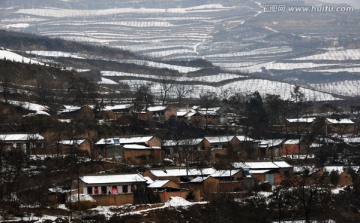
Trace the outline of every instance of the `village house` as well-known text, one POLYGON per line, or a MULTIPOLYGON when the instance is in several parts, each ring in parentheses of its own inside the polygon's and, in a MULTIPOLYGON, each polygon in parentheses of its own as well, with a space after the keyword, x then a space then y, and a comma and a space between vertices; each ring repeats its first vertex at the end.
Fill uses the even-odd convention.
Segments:
POLYGON ((176 183, 181 185, 182 182, 188 182, 195 178, 199 176, 208 176, 215 172, 215 168, 193 168, 175 167, 171 167, 169 168, 156 169, 152 169, 146 170, 143 174, 143 176, 151 178, 153 180, 171 180, 176 183))
POLYGON ((59 118, 62 119, 72 119, 76 117, 77 115, 81 114, 85 114, 91 116, 95 115, 94 114, 93 110, 94 108, 94 106, 90 105, 86 105, 81 107, 79 106, 74 106, 64 105, 62 109, 60 109, 57 113, 59 118))
MULTIPOLYGON (((127 150, 130 150, 126 154, 126 159, 137 160, 140 153, 144 153, 141 155, 147 155, 150 150, 157 154, 154 150, 159 150, 161 147, 161 140, 155 136, 130 136, 128 137, 115 137, 103 138, 99 140, 96 144, 97 148, 96 149, 96 157, 110 158, 114 158, 119 157, 124 158, 124 145, 136 145, 132 147, 127 146, 127 150), (141 145, 144 151, 138 151, 141 145), (137 151, 134 151, 137 146, 137 151)), ((155 154, 153 154, 153 155, 155 159, 155 154)))
POLYGON ((355 124, 352 120, 348 119, 336 119, 326 118, 325 120, 326 124, 327 132, 330 133, 344 134, 355 133, 356 127, 355 128, 355 124))
POLYGON ((255 181, 254 178, 248 177, 245 176, 242 169, 236 169, 230 170, 232 169, 228 170, 216 170, 213 174, 209 175, 214 178, 219 180, 219 187, 217 192, 234 192, 245 191, 251 188, 255 185, 255 181))
POLYGON ((42 148, 44 139, 41 135, 37 133, 33 134, 27 133, 9 133, 7 134, 0 134, 0 146, 2 146, 6 150, 17 149, 21 149, 25 154, 30 155, 37 152, 33 150, 42 148))
POLYGON ((119 174, 115 175, 91 175, 79 177, 78 182, 73 182, 72 187, 75 189, 80 188, 79 194, 87 194, 91 196, 97 203, 97 205, 103 206, 107 206, 129 204, 134 204, 135 200, 134 191, 140 188, 145 188, 147 182, 145 178, 139 174, 119 174))
POLYGON ((78 151, 82 151, 86 153, 89 157, 91 154, 91 146, 89 141, 85 139, 78 139, 76 140, 64 140, 58 141, 56 146, 58 151, 59 152, 63 154, 68 154, 73 153, 78 151))
POLYGON ((228 155, 228 149, 232 147, 231 143, 234 136, 215 136, 211 137, 209 136, 204 138, 204 150, 210 152, 210 153, 211 158, 210 161, 215 162, 224 157, 228 155))
POLYGON ((103 117, 106 119, 117 119, 121 118, 125 116, 132 115, 132 113, 134 110, 134 105, 132 104, 118 104, 120 105, 106 106, 104 107, 101 112, 103 113, 103 117))
POLYGON ((258 142, 251 138, 247 136, 243 135, 237 135, 231 140, 229 150, 230 155, 233 157, 232 161, 248 159, 251 160, 257 159, 259 157, 257 149, 258 147, 258 142))
POLYGON ((207 159, 209 155, 205 150, 204 147, 204 139, 202 138, 196 138, 198 139, 194 139, 172 140, 164 140, 163 143, 162 147, 166 157, 175 161, 184 163, 186 161, 184 160, 190 161, 194 161, 200 159, 207 159))
POLYGON ((194 194, 195 196, 195 200, 210 200, 213 194, 219 192, 219 186, 220 182, 219 179, 209 176, 198 176, 188 182, 182 182, 181 187, 191 189, 196 192, 199 192, 194 194))
POLYGON ((170 118, 171 117, 177 117, 177 110, 175 107, 171 106, 153 106, 147 108, 148 120, 164 121, 168 121, 170 118))
POLYGON ((288 176, 293 173, 293 168, 291 165, 284 161, 268 161, 264 162, 237 162, 233 163, 234 168, 240 168, 244 170, 245 175, 248 175, 253 177, 257 179, 258 182, 262 182, 266 181, 270 183, 272 185, 280 185, 284 179, 288 176))
POLYGON ((170 180, 155 180, 146 187, 150 189, 156 194, 159 195, 160 201, 163 202, 167 201, 169 198, 174 197, 181 197, 185 199, 189 196, 187 195, 193 190, 188 190, 181 188, 180 189, 180 185, 170 180))
POLYGON ((298 133, 298 134, 302 133, 306 133, 310 132, 313 124, 316 118, 314 117, 308 117, 306 118, 300 118, 286 119, 287 131, 293 133, 298 133))
POLYGON ((147 164, 162 163, 163 158, 163 154, 161 148, 162 147, 154 146, 147 146, 135 144, 126 144, 124 145, 123 146, 123 161, 134 164, 147 164))
POLYGON ((207 108, 205 108, 195 107, 195 111, 194 109, 193 112, 188 114, 188 117, 191 117, 190 122, 195 124, 199 126, 224 124, 227 122, 227 118, 225 112, 224 114, 221 107, 207 108))
POLYGON ((283 139, 261 139, 263 140, 258 140, 258 150, 259 158, 267 158, 280 157, 282 146, 282 145, 285 140, 283 139))
POLYGON ((281 150, 281 154, 279 154, 283 157, 290 157, 294 155, 301 155, 306 153, 305 148, 305 144, 300 141, 302 140, 298 139, 290 139, 283 142, 283 144, 281 150))

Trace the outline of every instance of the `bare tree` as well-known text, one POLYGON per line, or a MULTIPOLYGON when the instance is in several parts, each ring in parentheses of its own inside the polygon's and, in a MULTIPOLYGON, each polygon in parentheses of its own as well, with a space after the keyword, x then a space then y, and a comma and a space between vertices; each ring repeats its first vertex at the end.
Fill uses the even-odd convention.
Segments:
POLYGON ((189 85, 180 84, 176 84, 178 85, 175 85, 175 93, 178 100, 178 103, 181 105, 183 103, 183 99, 191 93, 193 92, 193 87, 189 85))
POLYGON ((170 92, 173 90, 174 82, 174 78, 169 76, 162 76, 160 84, 161 96, 162 105, 164 105, 168 97, 170 92))
POLYGON ((137 90, 135 93, 134 102, 134 106, 137 111, 139 111, 143 109, 146 109, 153 103, 154 97, 151 91, 151 85, 141 85, 137 90))
POLYGON ((207 130, 208 124, 208 112, 210 107, 214 106, 219 104, 219 100, 217 96, 214 92, 213 92, 208 91, 200 95, 200 99, 202 107, 204 107, 205 111, 205 127, 207 130))
POLYGON ((4 73, 1 76, 1 78, 0 82, 1 80, 2 94, 4 98, 6 104, 7 102, 8 104, 8 99, 10 95, 10 90, 11 84, 10 75, 8 73, 4 73))

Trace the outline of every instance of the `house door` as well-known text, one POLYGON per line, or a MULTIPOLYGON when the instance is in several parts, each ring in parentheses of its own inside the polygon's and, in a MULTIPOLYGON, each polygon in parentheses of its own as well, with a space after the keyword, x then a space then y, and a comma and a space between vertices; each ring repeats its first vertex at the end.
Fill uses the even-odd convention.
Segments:
POLYGON ((269 182, 271 185, 274 185, 275 181, 275 177, 274 173, 267 173, 269 174, 265 174, 265 181, 269 182))

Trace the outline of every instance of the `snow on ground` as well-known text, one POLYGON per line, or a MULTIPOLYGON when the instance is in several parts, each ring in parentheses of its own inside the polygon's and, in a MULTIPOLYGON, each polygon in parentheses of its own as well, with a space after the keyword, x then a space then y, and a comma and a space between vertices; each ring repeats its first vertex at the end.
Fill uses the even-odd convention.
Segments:
POLYGON ((203 69, 200 67, 190 67, 175 65, 163 63, 150 61, 146 60, 126 60, 123 62, 130 63, 145 66, 157 68, 163 69, 163 68, 167 69, 174 70, 178 71, 180 73, 185 73, 197 71, 203 69))
POLYGON ((19 9, 16 13, 20 14, 24 14, 37 16, 58 18, 71 17, 83 17, 100 16, 120 14, 128 13, 135 14, 157 14, 155 13, 182 14, 200 12, 207 12, 222 11, 232 9, 232 7, 225 7, 220 4, 208 4, 194 7, 184 8, 120 8, 97 10, 61 9, 59 8, 43 8, 23 9, 19 9))
MULTIPOLYGON (((180 76, 174 77, 166 77, 165 80, 171 80, 185 82, 197 81, 202 82, 216 83, 219 82, 229 80, 241 78, 244 78, 245 76, 237 74, 225 73, 220 73, 216 75, 201 76, 197 77, 180 76)), ((106 77, 110 77, 112 76, 124 78, 129 78, 129 80, 134 80, 134 78, 158 79, 161 80, 160 76, 151 75, 147 74, 139 74, 122 72, 110 71, 101 71, 101 75, 106 77)))
MULTIPOLYGON (((186 97, 193 98, 198 98, 203 93, 208 91, 213 92, 219 95, 227 91, 233 93, 251 94, 258 90, 261 96, 265 96, 267 94, 272 94, 279 95, 282 99, 286 99, 291 100, 291 93, 294 89, 294 85, 286 83, 274 81, 259 79, 246 79, 244 80, 235 80, 229 83, 225 84, 221 86, 215 86, 203 85, 188 85, 193 91, 186 97)), ((317 101, 327 101, 340 100, 330 94, 300 87, 300 90, 304 93, 306 100, 317 101)), ((151 85, 151 89, 154 94, 157 95, 161 93, 161 84, 157 83, 153 81, 137 80, 122 80, 118 82, 120 82, 128 85, 131 89, 135 91, 137 86, 147 84, 151 85)), ((169 95, 175 97, 174 92, 169 95)))
POLYGON ((334 194, 341 194, 339 193, 344 192, 344 187, 338 187, 331 189, 331 193, 334 194))
POLYGON ((32 54, 45 57, 54 57, 56 58, 61 57, 70 58, 81 59, 85 59, 85 57, 80 55, 81 54, 69 52, 53 51, 26 51, 27 54, 32 54))
POLYGON ((101 77, 101 81, 96 82, 99 84, 103 84, 116 85, 120 83, 117 82, 107 78, 101 77))
POLYGON ((12 52, 8 50, 0 50, 0 59, 4 60, 8 60, 17 62, 28 63, 34 64, 43 65, 43 64, 35 60, 25 57, 22 56, 16 53, 12 52))
POLYGON ((181 197, 172 197, 166 202, 165 203, 164 207, 184 207, 189 206, 195 204, 193 203, 188 201, 181 197))
POLYGON ((24 102, 9 100, 8 103, 14 105, 14 106, 18 106, 28 110, 31 111, 39 112, 48 110, 48 107, 41 105, 33 103, 28 102, 24 102))
POLYGON ((309 56, 293 59, 294 60, 311 60, 315 61, 322 60, 332 60, 336 61, 345 60, 360 60, 360 49, 338 49, 334 48, 336 49, 331 49, 328 51, 324 53, 309 56))
POLYGON ((360 80, 346 80, 344 81, 334 82, 315 84, 309 84, 315 89, 324 92, 328 92, 334 94, 346 96, 359 96, 360 94, 360 80))

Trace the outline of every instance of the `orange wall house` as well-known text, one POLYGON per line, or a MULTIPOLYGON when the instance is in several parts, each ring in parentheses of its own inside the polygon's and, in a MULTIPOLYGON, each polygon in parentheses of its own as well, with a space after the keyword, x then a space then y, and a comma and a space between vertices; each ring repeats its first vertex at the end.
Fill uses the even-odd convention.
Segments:
MULTIPOLYGON (((98 205, 106 206, 115 205, 121 205, 130 203, 134 203, 134 196, 133 191, 139 188, 145 188, 146 184, 146 180, 139 174, 119 174, 117 175, 90 175, 79 177, 79 185, 81 194, 87 194, 91 196, 96 201, 98 205)), ((77 189, 77 184, 72 184, 73 189, 77 189)))
POLYGON ((140 145, 132 144, 128 144, 123 146, 123 160, 130 163, 137 164, 146 164, 161 163, 163 158, 163 153, 161 149, 161 147, 151 147, 140 145))
POLYGON ((288 140, 283 143, 281 151, 281 156, 285 156, 294 155, 304 154, 305 150, 305 145, 302 143, 297 139, 293 139, 295 140, 288 140), (298 143, 300 142, 300 144, 298 143))

